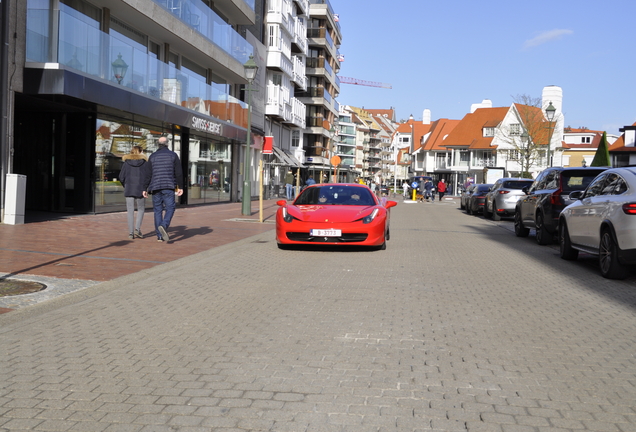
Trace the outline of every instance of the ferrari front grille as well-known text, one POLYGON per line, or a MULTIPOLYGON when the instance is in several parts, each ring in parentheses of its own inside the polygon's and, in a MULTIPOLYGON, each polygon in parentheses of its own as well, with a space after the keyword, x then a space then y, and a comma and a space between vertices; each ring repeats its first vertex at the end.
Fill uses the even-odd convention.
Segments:
POLYGON ((318 237, 312 236, 308 233, 304 232, 287 232, 287 238, 293 241, 310 242, 323 243, 327 242, 331 243, 336 242, 362 242, 366 240, 369 234, 363 233, 345 233, 338 237, 318 237))

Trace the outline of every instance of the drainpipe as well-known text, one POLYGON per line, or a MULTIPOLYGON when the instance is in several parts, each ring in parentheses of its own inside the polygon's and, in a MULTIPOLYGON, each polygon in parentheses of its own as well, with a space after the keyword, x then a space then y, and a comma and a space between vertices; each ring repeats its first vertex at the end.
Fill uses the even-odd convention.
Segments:
POLYGON ((8 136, 8 101, 9 97, 8 80, 8 74, 9 28, 9 0, 0 0, 0 38, 0 216, 2 219, 0 222, 4 222, 5 196, 5 180, 9 165, 9 157, 7 134, 8 136))

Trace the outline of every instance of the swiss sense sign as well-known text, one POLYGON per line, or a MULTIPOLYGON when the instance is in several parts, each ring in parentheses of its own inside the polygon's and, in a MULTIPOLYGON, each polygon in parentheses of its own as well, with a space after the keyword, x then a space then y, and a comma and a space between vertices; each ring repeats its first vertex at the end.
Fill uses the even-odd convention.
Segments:
POLYGON ((192 115, 191 127, 194 129, 217 135, 222 135, 223 127, 222 129, 222 124, 210 121, 211 120, 200 118, 192 115))

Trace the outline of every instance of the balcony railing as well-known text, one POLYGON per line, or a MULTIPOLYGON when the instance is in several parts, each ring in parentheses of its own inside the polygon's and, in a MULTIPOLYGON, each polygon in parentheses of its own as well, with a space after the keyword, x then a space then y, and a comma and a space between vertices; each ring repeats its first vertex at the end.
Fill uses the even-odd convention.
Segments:
POLYGON ((308 87, 306 91, 301 92, 297 92, 296 95, 298 97, 324 97, 325 91, 326 90, 322 87, 308 87))
POLYGON ((76 70, 86 75, 109 81, 155 98, 204 113, 246 127, 247 104, 212 85, 205 84, 204 78, 186 69, 178 69, 157 59, 150 55, 62 11, 55 11, 59 18, 58 35, 52 39, 49 35, 49 22, 50 10, 27 9, 27 35, 26 40, 27 62, 44 63, 60 63, 65 68, 76 70), (115 77, 112 68, 112 63, 120 58, 128 64, 127 72, 124 77, 115 77), (57 39, 57 46, 50 45, 57 39))
MULTIPOLYGON (((156 3, 200 33, 209 40, 217 45, 242 64, 246 62, 250 54, 253 54, 253 47, 238 33, 201 0, 152 0, 156 3)), ((244 0, 254 11, 255 5, 255 0, 244 0)))

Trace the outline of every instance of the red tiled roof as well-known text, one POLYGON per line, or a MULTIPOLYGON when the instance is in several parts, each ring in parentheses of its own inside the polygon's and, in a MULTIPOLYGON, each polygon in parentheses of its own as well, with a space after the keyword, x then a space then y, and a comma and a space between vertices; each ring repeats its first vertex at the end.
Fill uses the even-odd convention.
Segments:
POLYGON ((376 115, 384 116, 386 114, 387 118, 392 121, 395 122, 395 110, 393 109, 365 109, 366 111, 375 116, 376 115))
POLYGON ((501 123, 510 109, 509 107, 499 107, 497 108, 480 108, 471 113, 467 114, 452 130, 449 134, 444 143, 444 147, 455 146, 463 146, 473 148, 491 148, 493 137, 483 137, 483 127, 495 127, 501 123))
POLYGON ((447 150, 443 146, 447 137, 460 122, 460 120, 439 119, 433 123, 430 135, 425 145, 425 151, 438 150, 447 150))
MULTIPOLYGON (((625 134, 623 133, 617 140, 608 147, 610 153, 611 152, 636 152, 636 147, 625 147, 625 134)), ((631 126, 636 126, 636 121, 635 123, 631 126)))

